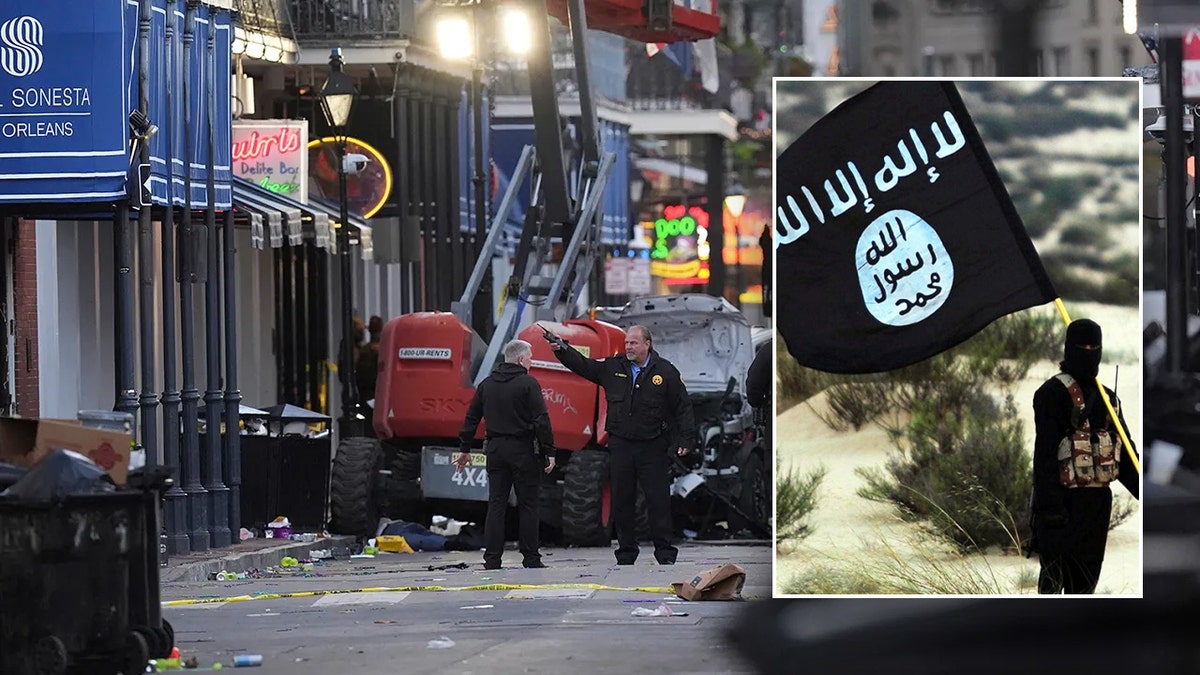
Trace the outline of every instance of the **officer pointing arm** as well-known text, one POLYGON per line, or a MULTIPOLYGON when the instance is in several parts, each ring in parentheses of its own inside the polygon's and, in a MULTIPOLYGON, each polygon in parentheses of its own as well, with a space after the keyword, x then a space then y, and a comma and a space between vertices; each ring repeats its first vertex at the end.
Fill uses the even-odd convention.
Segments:
MULTIPOLYGON (((689 453, 694 442, 691 438, 694 427, 692 408, 682 381, 676 371, 676 376, 668 380, 668 400, 672 408, 677 454, 683 456, 689 453)), ((605 380, 606 370, 603 362, 585 357, 561 338, 543 327, 543 336, 549 344, 551 349, 562 364, 576 374, 603 387, 607 384, 605 380)))

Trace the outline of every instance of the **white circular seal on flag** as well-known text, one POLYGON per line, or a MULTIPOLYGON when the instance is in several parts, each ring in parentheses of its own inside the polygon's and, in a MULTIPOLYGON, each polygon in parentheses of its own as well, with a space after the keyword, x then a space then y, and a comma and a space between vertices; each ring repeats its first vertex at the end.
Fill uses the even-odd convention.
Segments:
POLYGON ((935 313, 945 302, 951 291, 954 279, 953 262, 939 235, 929 223, 910 211, 898 209, 880 215, 865 228, 856 245, 856 266, 862 295, 867 309, 877 321, 892 326, 906 326, 920 322, 935 313))

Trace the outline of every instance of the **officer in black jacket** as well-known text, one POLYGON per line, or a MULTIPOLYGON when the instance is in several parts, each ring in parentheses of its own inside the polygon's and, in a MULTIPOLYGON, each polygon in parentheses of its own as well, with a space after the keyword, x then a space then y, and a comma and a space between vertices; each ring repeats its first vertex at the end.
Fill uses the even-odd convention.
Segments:
MULTIPOLYGON (((1039 554, 1041 568, 1038 586, 1039 594, 1092 594, 1097 586, 1105 553, 1112 508, 1111 467, 1086 452, 1080 462, 1074 458, 1077 435, 1081 449, 1106 437, 1109 444, 1120 442, 1110 415, 1100 396, 1096 381, 1102 353, 1102 327, 1088 319, 1073 321, 1067 329, 1061 373, 1045 382, 1036 392, 1033 401, 1036 436, 1033 461, 1033 493, 1031 515, 1033 537, 1030 550, 1039 554)), ((1137 449, 1120 446, 1116 478, 1135 498, 1139 497, 1139 476, 1130 455, 1137 449)), ((1123 427, 1127 430, 1116 394, 1105 388, 1123 427)))
POLYGON ((525 568, 544 568, 538 546, 540 469, 549 474, 555 466, 553 435, 540 384, 527 372, 532 363, 532 345, 522 340, 512 340, 503 349, 505 360, 477 387, 460 432, 460 455, 456 461, 459 471, 470 463, 470 447, 481 419, 486 420, 486 452, 489 499, 485 527, 486 548, 484 555, 484 569, 500 569, 504 545, 505 517, 510 491, 515 488, 519 515, 519 546, 525 568))
POLYGON ((608 407, 606 423, 611 466, 610 480, 618 545, 615 555, 618 565, 632 565, 640 551, 634 526, 637 488, 639 484, 645 496, 656 560, 661 564, 675 564, 678 551, 671 543, 672 529, 668 480, 669 449, 673 448, 681 455, 686 455, 695 444, 695 428, 692 409, 685 386, 677 369, 667 360, 653 351, 650 331, 642 326, 631 326, 625 334, 626 358, 589 359, 551 334, 546 336, 556 356, 567 368, 604 388, 608 407))

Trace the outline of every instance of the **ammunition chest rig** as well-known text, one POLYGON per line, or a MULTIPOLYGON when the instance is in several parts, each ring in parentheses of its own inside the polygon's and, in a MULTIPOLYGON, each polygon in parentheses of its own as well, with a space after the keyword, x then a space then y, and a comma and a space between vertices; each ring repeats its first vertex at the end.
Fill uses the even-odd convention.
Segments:
MULTIPOLYGON (((1088 419, 1084 396, 1079 383, 1068 374, 1060 373, 1056 377, 1067 389, 1073 404, 1071 423, 1072 432, 1060 442, 1057 454, 1060 483, 1067 488, 1090 487, 1106 487, 1117 479, 1120 461, 1121 441, 1112 424, 1106 424, 1104 429, 1093 430, 1088 419)), ((1114 398, 1114 409, 1119 415, 1119 401, 1114 398)))

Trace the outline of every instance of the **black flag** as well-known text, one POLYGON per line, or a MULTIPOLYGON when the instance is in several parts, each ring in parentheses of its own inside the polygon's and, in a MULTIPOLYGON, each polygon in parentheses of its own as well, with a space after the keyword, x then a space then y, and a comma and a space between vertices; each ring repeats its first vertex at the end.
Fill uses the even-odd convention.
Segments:
POLYGON ((818 121, 778 158, 775 181, 778 326, 791 354, 804 366, 830 372, 863 373, 892 370, 926 359, 967 339, 1001 316, 1056 299, 1056 294, 965 105, 951 81, 882 82, 847 100, 818 121))

